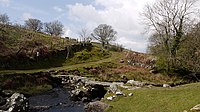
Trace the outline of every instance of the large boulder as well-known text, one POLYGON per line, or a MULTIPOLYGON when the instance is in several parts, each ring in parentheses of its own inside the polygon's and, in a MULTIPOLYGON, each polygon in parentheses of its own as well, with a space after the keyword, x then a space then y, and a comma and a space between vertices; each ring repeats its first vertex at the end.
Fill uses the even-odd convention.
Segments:
POLYGON ((106 108, 111 107, 109 105, 99 101, 94 101, 96 102, 91 102, 86 105, 85 108, 85 112, 104 112, 106 108))
POLYGON ((29 103, 25 96, 23 94, 15 93, 13 94, 12 95, 12 96, 5 101, 7 102, 3 104, 5 105, 1 105, 0 108, 1 109, 0 112, 5 112, 3 111, 10 112, 27 112, 29 108, 29 103))
POLYGON ((172 87, 168 84, 163 84, 163 87, 165 88, 169 88, 172 87))
POLYGON ((116 84, 111 84, 109 88, 109 92, 116 93, 118 90, 118 88, 116 84))

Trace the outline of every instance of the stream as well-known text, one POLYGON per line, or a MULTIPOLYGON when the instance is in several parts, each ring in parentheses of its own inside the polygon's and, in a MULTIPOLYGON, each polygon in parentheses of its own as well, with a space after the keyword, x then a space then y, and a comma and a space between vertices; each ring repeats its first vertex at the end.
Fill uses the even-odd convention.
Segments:
POLYGON ((83 102, 75 102, 70 99, 70 95, 67 89, 59 87, 58 87, 48 92, 33 96, 28 98, 30 105, 30 112, 85 112, 84 107, 84 106, 83 102))

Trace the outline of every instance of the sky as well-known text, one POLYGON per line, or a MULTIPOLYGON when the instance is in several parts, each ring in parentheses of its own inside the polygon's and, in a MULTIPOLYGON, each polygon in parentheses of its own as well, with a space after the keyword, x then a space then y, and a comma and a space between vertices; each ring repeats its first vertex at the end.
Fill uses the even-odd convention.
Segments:
POLYGON ((0 0, 0 12, 1 14, 5 13, 9 16, 12 23, 17 23, 24 24, 24 21, 30 18, 40 19, 43 22, 50 22, 56 20, 62 22, 65 27, 64 30, 64 36, 75 38, 79 38, 78 32, 82 29, 88 29, 88 32, 92 32, 94 28, 101 24, 107 24, 112 26, 114 30, 118 32, 117 37, 116 43, 117 43, 128 49, 140 52, 146 52, 147 45, 148 43, 147 39, 148 35, 144 33, 144 27, 141 23, 141 14, 145 5, 148 3, 153 3, 154 0, 0 0))

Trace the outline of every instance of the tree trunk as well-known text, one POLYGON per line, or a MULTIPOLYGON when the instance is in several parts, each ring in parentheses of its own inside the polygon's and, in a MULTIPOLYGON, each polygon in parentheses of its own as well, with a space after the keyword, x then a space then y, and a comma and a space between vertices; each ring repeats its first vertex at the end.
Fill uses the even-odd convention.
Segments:
POLYGON ((102 42, 102 47, 105 48, 105 42, 102 42))

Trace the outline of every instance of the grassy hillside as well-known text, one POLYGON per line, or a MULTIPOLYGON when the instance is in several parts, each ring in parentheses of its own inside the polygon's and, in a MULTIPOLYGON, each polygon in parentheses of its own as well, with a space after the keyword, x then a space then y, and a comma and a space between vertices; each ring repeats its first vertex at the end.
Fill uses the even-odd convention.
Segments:
POLYGON ((108 112, 182 112, 185 110, 189 110, 194 106, 200 103, 199 99, 200 89, 200 83, 191 83, 193 84, 189 84, 182 86, 171 88, 145 88, 137 90, 130 91, 126 90, 123 92, 127 94, 132 93, 133 93, 133 96, 128 97, 119 97, 113 101, 104 101, 112 106, 106 111, 108 112))
POLYGON ((110 54, 106 51, 101 49, 101 48, 90 46, 90 43, 87 47, 86 45, 76 41, 75 39, 57 37, 53 37, 49 35, 42 33, 36 32, 22 28, 18 26, 13 26, 0 24, 1 29, 0 32, 0 69, 43 69, 51 68, 53 67, 66 66, 74 64, 96 61, 104 58, 109 57, 110 54), (39 56, 37 56, 37 52, 39 52, 39 56))
POLYGON ((54 49, 60 50, 65 49, 66 45, 68 45, 76 43, 76 40, 70 39, 66 39, 59 37, 53 37, 49 35, 42 33, 40 33, 25 29, 18 26, 5 25, 1 24, 0 25, 0 29, 1 27, 0 34, 0 41, 1 43, 0 56, 6 56, 11 54, 21 52, 18 50, 24 50, 24 49, 28 50, 30 49, 32 50, 41 47, 46 47, 51 50, 56 50, 54 49))

